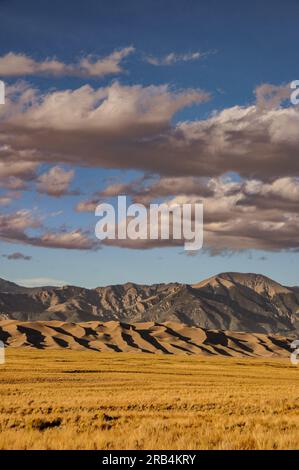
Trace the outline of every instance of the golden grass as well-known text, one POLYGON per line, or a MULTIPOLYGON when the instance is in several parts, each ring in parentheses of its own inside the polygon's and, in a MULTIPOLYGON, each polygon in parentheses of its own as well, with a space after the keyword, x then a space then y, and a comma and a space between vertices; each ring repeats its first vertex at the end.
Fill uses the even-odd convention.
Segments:
POLYGON ((100 353, 87 351, 12 349, 7 348, 7 364, 0 366, 1 389, 0 406, 0 449, 294 449, 299 448, 299 370, 287 360, 223 358, 192 356, 175 356, 122 353, 100 353))

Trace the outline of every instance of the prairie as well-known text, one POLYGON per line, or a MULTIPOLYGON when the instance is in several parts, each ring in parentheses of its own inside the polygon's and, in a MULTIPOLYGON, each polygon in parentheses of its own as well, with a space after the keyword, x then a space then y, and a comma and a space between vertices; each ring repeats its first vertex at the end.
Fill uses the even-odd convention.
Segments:
POLYGON ((217 449, 299 449, 299 379, 298 368, 291 365, 288 359, 242 358, 134 353, 126 353, 62 350, 41 350, 26 348, 6 348, 6 364, 0 366, 0 449, 217 449))

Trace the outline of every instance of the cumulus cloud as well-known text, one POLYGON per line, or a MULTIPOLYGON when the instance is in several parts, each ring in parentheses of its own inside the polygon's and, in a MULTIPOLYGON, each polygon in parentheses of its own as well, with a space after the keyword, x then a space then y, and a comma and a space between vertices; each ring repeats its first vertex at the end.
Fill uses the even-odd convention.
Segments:
MULTIPOLYGON (((175 123, 174 115, 186 106, 206 101, 209 97, 204 91, 190 89, 177 92, 168 86, 124 86, 116 82, 107 87, 95 88, 87 86, 76 89, 43 94, 23 84, 19 84, 8 90, 7 106, 0 108, 0 178, 6 181, 5 170, 13 178, 29 181, 36 177, 36 166, 45 161, 59 168, 63 164, 93 167, 139 169, 148 174, 157 174, 158 178, 145 177, 130 183, 116 183, 76 205, 77 212, 92 211, 101 199, 121 194, 129 194, 135 201, 147 204, 156 198, 176 200, 205 202, 205 245, 212 250, 259 248, 269 250, 298 249, 298 238, 299 116, 298 107, 281 107, 286 91, 266 86, 256 90, 257 103, 247 106, 234 106, 212 114, 206 119, 175 123), (234 179, 224 178, 229 172, 239 175, 234 179)), ((69 247, 73 241, 79 247, 94 248, 94 243, 85 232, 80 231, 67 235, 61 231, 45 233, 37 237, 29 236, 26 230, 14 238, 39 246, 69 247)), ((60 194, 69 190, 64 178, 63 190, 58 184, 60 194)), ((144 248, 155 246, 155 242, 144 241, 144 248)), ((134 248, 137 243, 125 242, 134 248)))
POLYGON ((94 212, 97 206, 100 202, 101 201, 97 198, 91 198, 93 199, 89 199, 81 201, 75 206, 75 211, 78 212, 94 212))
POLYGON ((45 232, 41 236, 37 238, 31 239, 31 244, 44 247, 53 248, 75 249, 80 250, 87 250, 99 248, 98 243, 97 245, 96 240, 91 238, 88 233, 80 229, 79 229, 68 232, 45 232))
POLYGON ((136 179, 128 183, 123 184, 119 183, 112 184, 108 186, 103 190, 96 193, 100 197, 115 197, 122 194, 131 196, 134 202, 142 203, 146 205, 158 198, 163 198, 175 195, 208 195, 213 193, 211 181, 216 181, 205 177, 164 177, 152 180, 153 179, 146 176, 136 179))
POLYGON ((299 112, 296 107, 261 110, 255 105, 243 107, 235 106, 214 114, 205 119, 188 122, 172 123, 175 113, 185 107, 195 103, 200 104, 208 99, 207 93, 197 90, 174 91, 167 86, 125 86, 115 83, 107 87, 94 89, 89 86, 41 95, 35 91, 19 93, 16 101, 11 96, 4 110, 0 109, 0 144, 11 146, 18 155, 22 152, 24 161, 29 158, 26 152, 31 154, 29 159, 54 163, 65 163, 95 167, 138 169, 166 176, 218 176, 227 172, 235 172, 244 177, 265 179, 282 176, 295 176, 299 174, 298 141, 299 112))
POLYGON ((74 170, 70 170, 68 171, 58 166, 54 166, 48 171, 39 176, 37 180, 37 190, 38 192, 47 194, 51 196, 58 197, 65 195, 69 193, 69 187, 72 180, 75 174, 74 170))
POLYGON ((199 177, 163 177, 150 179, 145 176, 124 184, 120 183, 109 185, 104 190, 97 192, 98 198, 115 197, 122 194, 132 197, 133 201, 138 203, 147 204, 157 199, 166 198, 172 196, 198 196, 204 198, 211 198, 237 195, 242 196, 242 205, 258 205, 258 207, 271 207, 271 205, 291 212, 299 210, 299 177, 285 177, 274 179, 270 182, 266 183, 261 180, 254 179, 242 180, 235 179, 228 177, 215 178, 199 177))
POLYGON ((131 128, 136 138, 139 134, 142 139, 165 126, 167 129, 170 120, 176 112, 187 106, 197 103, 205 102, 208 98, 208 94, 200 90, 189 89, 181 91, 171 90, 168 85, 142 87, 141 85, 126 86, 115 82, 111 86, 95 89, 87 84, 75 90, 56 91, 45 95, 40 95, 37 90, 31 89, 24 84, 20 84, 18 88, 12 90, 8 89, 7 100, 7 106, 0 108, 3 122, 7 124, 8 130, 12 125, 23 127, 33 131, 39 129, 58 131, 78 131, 89 132, 92 138, 94 132, 103 138, 116 130, 122 135, 127 133, 131 128))
POLYGON ((212 194, 211 182, 208 178, 192 177, 166 177, 154 179, 145 175, 130 182, 124 183, 114 183, 108 186, 104 189, 95 193, 92 198, 80 201, 74 209, 78 212, 93 212, 98 204, 104 199, 123 195, 130 196, 134 202, 148 205, 156 199, 180 194, 189 195, 197 195, 212 194))
MULTIPOLYGON (((172 197, 163 200, 166 205, 202 203, 204 208, 204 248, 213 253, 251 249, 261 249, 270 251, 291 250, 299 250, 298 234, 299 226, 299 179, 294 177, 285 177, 274 180, 270 183, 264 183, 259 180, 235 180, 231 178, 200 178, 162 178, 144 187, 139 181, 133 181, 128 192, 136 202, 146 204, 164 197, 172 197)), ((183 240, 119 240, 104 240, 104 244, 136 249, 147 249, 166 246, 179 246, 183 245, 183 240)), ((114 192, 115 184, 100 193, 111 196, 114 192)))
POLYGON ((18 156, 19 160, 14 158, 11 153, 6 149, 0 147, 0 187, 15 190, 25 189, 28 183, 36 178, 36 170, 38 166, 38 162, 31 162, 26 160, 28 156, 26 153, 22 155, 22 151, 18 156), (21 161, 23 157, 25 160, 21 161))
POLYGON ((126 57, 134 51, 134 47, 130 46, 113 52, 107 56, 102 58, 94 57, 90 55, 82 58, 77 62, 72 64, 67 64, 56 59, 48 59, 41 61, 37 61, 25 54, 18 54, 10 52, 0 58, 0 76, 18 76, 39 75, 70 76, 93 77, 101 77, 122 72, 123 70, 121 63, 126 57))
POLYGON ((267 110, 277 108, 282 102, 286 100, 290 100, 290 84, 278 86, 266 83, 256 87, 255 91, 257 106, 261 110, 267 110))
POLYGON ((68 231, 63 229, 54 231, 44 229, 41 219, 34 216, 33 212, 28 210, 21 210, 14 213, 6 214, 0 214, 0 239, 7 242, 24 244, 41 247, 86 250, 95 249, 99 247, 95 239, 90 237, 88 232, 80 229, 68 231), (40 233, 32 236, 31 231, 39 228, 40 233))

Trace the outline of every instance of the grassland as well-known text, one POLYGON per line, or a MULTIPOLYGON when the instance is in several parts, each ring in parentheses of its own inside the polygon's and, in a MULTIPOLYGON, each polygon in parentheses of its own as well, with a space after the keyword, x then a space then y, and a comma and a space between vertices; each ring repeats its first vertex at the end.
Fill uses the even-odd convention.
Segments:
POLYGON ((191 356, 180 356, 122 353, 102 353, 87 351, 16 349, 8 348, 6 352, 6 364, 0 366, 0 449, 299 449, 299 369, 291 365, 287 359, 250 359, 191 356))

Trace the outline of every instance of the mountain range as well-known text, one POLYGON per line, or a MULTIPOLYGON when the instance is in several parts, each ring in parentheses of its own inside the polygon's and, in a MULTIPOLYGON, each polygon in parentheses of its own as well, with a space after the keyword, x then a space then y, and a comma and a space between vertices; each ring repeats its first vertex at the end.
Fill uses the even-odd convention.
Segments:
POLYGON ((209 329, 271 334, 296 334, 299 330, 299 288, 284 286, 263 275, 248 273, 222 273, 192 285, 176 283, 145 285, 130 283, 89 289, 75 286, 26 288, 0 278, 0 320, 14 319, 20 321, 47 321, 54 320, 66 322, 115 321, 128 323, 149 322, 174 322, 209 329))

